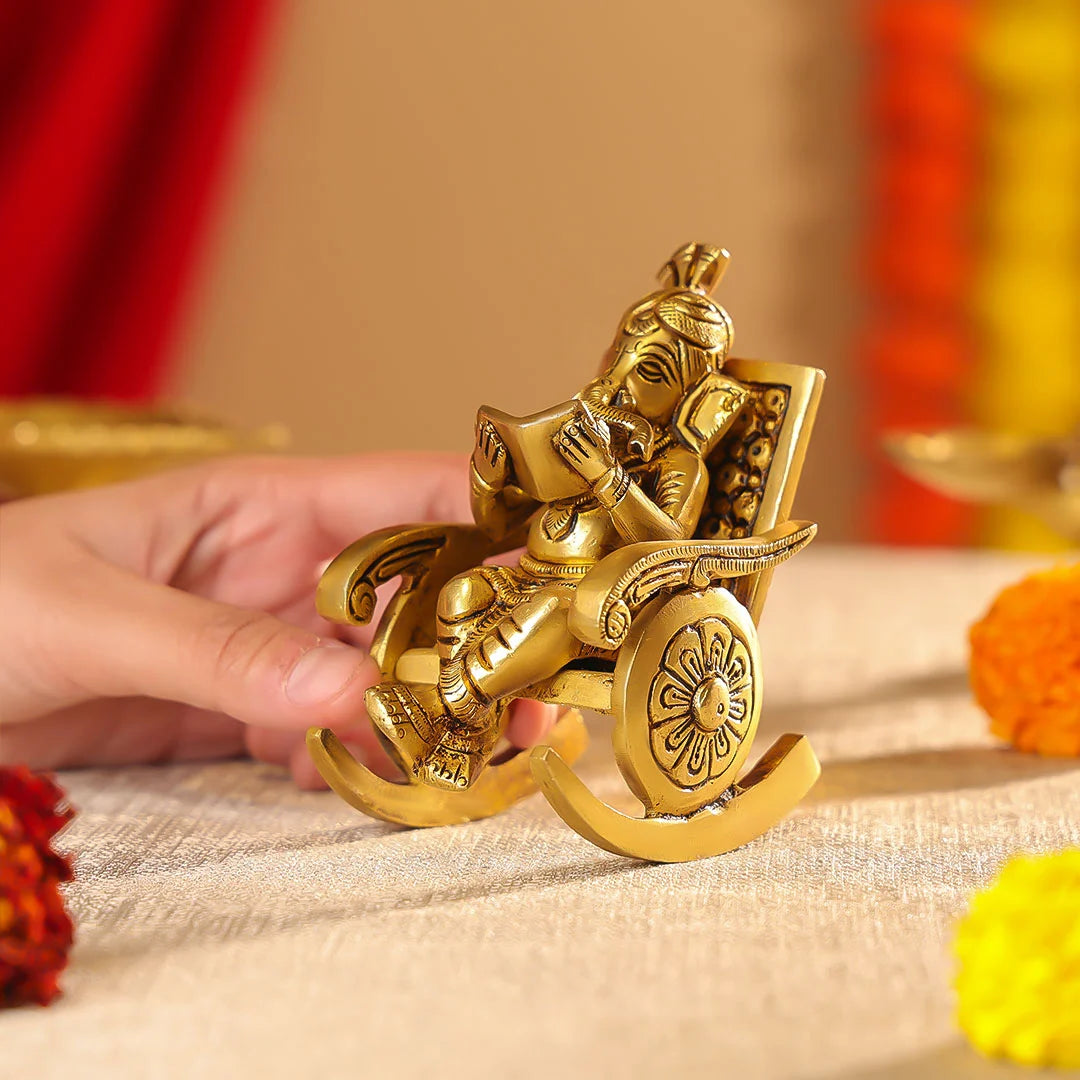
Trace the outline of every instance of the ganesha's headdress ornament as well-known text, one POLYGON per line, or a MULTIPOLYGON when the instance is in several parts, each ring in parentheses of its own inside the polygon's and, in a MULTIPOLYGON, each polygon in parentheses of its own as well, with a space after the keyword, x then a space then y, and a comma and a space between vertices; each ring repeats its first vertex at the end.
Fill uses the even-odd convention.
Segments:
POLYGON ((721 279, 730 257, 726 250, 709 245, 690 243, 677 250, 661 269, 657 276, 664 287, 641 300, 626 313, 623 322, 624 331, 635 336, 647 334, 663 326, 688 345, 706 354, 706 366, 719 369, 733 340, 733 327, 730 317, 709 295, 721 279))
POLYGON ((662 267, 658 276, 663 287, 633 306, 623 319, 623 331, 633 336, 645 335, 662 328, 671 332, 678 345, 687 393, 672 421, 677 434, 696 452, 706 454, 735 406, 733 382, 719 374, 735 336, 729 314, 709 296, 722 277, 731 256, 725 249, 702 243, 689 243, 678 249, 662 267))
POLYGON ((676 251, 661 269, 657 275, 662 284, 670 288, 693 290, 705 294, 710 294, 722 278, 731 256, 727 250, 703 243, 688 243, 676 251))

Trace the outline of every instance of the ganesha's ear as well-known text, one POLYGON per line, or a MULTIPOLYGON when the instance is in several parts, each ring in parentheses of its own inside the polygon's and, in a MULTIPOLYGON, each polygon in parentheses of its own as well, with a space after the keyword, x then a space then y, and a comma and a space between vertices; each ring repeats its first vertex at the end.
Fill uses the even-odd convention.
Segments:
POLYGON ((703 457, 707 455, 749 399, 750 391, 738 381, 717 372, 708 372, 684 398, 675 413, 673 424, 679 435, 694 452, 703 457))

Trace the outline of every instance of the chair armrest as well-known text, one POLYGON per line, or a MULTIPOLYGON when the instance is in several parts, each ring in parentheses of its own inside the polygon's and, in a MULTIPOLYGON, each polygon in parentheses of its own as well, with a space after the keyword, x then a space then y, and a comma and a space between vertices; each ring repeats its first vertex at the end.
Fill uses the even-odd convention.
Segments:
POLYGON ((457 568, 479 564, 492 552, 493 542, 477 527, 464 524, 435 524, 395 526, 372 533, 348 546, 333 560, 321 576, 316 593, 316 608, 321 616, 335 622, 352 625, 365 625, 374 614, 377 587, 398 576, 403 578, 406 589, 412 589, 439 563, 451 561, 457 568))
POLYGON ((812 540, 818 528, 814 523, 789 521, 761 534, 744 539, 722 540, 689 540, 682 542, 646 542, 627 545, 604 558, 581 579, 567 619, 572 633, 582 642, 605 649, 616 649, 625 641, 635 613, 661 591, 687 587, 700 590, 715 583, 768 570, 794 555, 812 540))
POLYGON ((317 586, 316 605, 319 614, 331 620, 351 625, 364 625, 372 619, 376 604, 376 588, 398 576, 402 583, 382 613, 369 649, 384 678, 393 678, 398 657, 408 648, 431 643, 435 628, 435 609, 440 588, 455 575, 480 564, 489 556, 505 549, 513 537, 496 543, 477 526, 454 524, 404 525, 375 532, 347 547, 328 567, 317 586))

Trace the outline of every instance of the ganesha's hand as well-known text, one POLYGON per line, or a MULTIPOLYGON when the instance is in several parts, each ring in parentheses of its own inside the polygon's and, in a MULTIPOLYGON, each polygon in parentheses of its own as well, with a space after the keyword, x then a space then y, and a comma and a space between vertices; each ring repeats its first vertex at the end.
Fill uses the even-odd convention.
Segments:
POLYGON ((592 486, 619 466, 612 450, 610 431, 607 426, 593 416, 583 405, 575 416, 563 424, 556 441, 556 447, 564 460, 592 486))
POLYGON ((504 444, 491 422, 484 419, 477 427, 476 442, 472 457, 472 469, 483 484, 490 488, 501 489, 506 485, 509 474, 509 458, 504 444))

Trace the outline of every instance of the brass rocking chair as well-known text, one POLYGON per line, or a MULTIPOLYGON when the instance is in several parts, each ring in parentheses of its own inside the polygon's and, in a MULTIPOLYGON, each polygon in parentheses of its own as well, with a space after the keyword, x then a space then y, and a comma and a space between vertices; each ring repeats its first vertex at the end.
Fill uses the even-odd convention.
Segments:
MULTIPOLYGON (((784 734, 740 780, 755 735, 761 709, 761 672, 756 629, 774 567, 811 542, 817 526, 788 519, 825 379, 818 369, 730 358, 723 369, 752 391, 746 405, 709 457, 710 494, 694 540, 677 543, 651 542, 626 545, 603 559, 581 579, 569 617, 570 630, 598 654, 572 663, 521 695, 569 707, 544 745, 489 767, 469 790, 450 791, 412 782, 385 782, 356 761, 329 729, 311 729, 307 744, 320 773, 337 794, 367 815, 415 827, 462 823, 499 812, 539 788, 561 818, 587 840, 614 853, 663 863, 715 856, 751 841, 789 813, 813 786, 821 769, 806 737, 784 734), (570 768, 588 743, 580 708, 614 715, 615 763, 644 808, 643 818, 624 815, 597 799, 570 768)), ((439 679, 434 643, 435 605, 439 591, 450 578, 494 554, 490 540, 474 525, 402 526, 373 534, 348 547, 327 569, 318 587, 317 606, 324 618, 355 625, 367 623, 375 610, 375 588, 399 576, 401 581, 376 630, 372 653, 384 678, 431 685, 439 679)))

